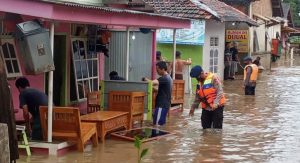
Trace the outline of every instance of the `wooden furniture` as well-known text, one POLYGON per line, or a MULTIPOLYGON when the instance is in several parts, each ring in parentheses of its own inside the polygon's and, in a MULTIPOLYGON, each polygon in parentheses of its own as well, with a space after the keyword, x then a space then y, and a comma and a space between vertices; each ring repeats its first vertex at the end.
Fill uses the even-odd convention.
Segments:
POLYGON ((101 138, 101 141, 104 142, 106 134, 111 131, 124 127, 126 129, 130 128, 129 127, 128 114, 128 112, 108 111, 100 111, 81 116, 81 120, 84 122, 93 122, 97 124, 97 129, 99 138, 101 138))
POLYGON ((167 136, 174 135, 174 133, 170 133, 169 131, 165 131, 157 128, 146 127, 144 128, 137 128, 129 130, 121 131, 112 133, 111 135, 125 140, 134 141, 136 136, 140 137, 140 138, 142 142, 143 143, 154 140, 158 140, 159 139, 167 136))
MULTIPOLYGON (((183 80, 173 80, 172 92, 171 99, 171 105, 181 105, 181 110, 183 111, 184 98, 185 92, 184 88, 186 87, 184 87, 185 81, 183 80)), ((157 94, 157 92, 153 92, 153 97, 152 100, 153 98, 152 106, 153 104, 153 109, 155 109, 155 102, 157 94)))
POLYGON ((185 87, 185 81, 183 80, 173 80, 172 92, 171 103, 173 105, 177 105, 177 104, 181 105, 181 110, 183 111, 184 98, 185 90, 184 91, 185 87))
POLYGON ((142 126, 144 116, 145 96, 145 92, 139 92, 121 91, 110 91, 109 94, 109 110, 112 111, 120 111, 129 112, 129 123, 131 124, 130 127, 130 129, 135 121, 140 121, 142 126))
MULTIPOLYGON (((84 151, 84 145, 87 141, 91 139, 93 143, 94 147, 98 145, 98 138, 96 124, 94 123, 82 123, 80 119, 80 113, 78 108, 70 107, 53 107, 53 114, 52 135, 54 139, 58 139, 70 141, 78 143, 77 144, 78 150, 82 152, 84 151)), ((41 107, 40 108, 40 116, 44 139, 46 140, 47 136, 48 129, 47 126, 48 112, 48 108, 44 106, 43 106, 41 107)))
POLYGON ((99 111, 101 110, 101 106, 100 104, 101 100, 101 96, 100 92, 96 91, 92 91, 94 92, 89 92, 87 95, 87 114, 99 111))
POLYGON ((26 127, 21 125, 16 125, 16 130, 21 132, 21 136, 22 140, 21 139, 21 144, 18 144, 18 148, 25 149, 27 154, 27 156, 31 156, 30 146, 29 145, 26 133, 26 127))

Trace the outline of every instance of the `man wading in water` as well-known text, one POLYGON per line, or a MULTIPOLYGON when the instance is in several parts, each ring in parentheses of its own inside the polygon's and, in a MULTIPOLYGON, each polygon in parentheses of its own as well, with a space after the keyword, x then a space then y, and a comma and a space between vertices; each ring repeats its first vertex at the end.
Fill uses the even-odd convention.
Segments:
MULTIPOLYGON (((156 68, 157 72, 161 77, 160 77, 156 80, 154 80, 152 81, 154 88, 157 88, 156 86, 158 85, 157 95, 156 97, 155 106, 155 111, 153 115, 153 125, 157 126, 161 126, 165 124, 166 123, 166 119, 169 109, 171 105, 172 84, 173 83, 172 79, 168 73, 167 70, 167 66, 166 62, 162 61, 161 61, 156 64, 156 68)), ((149 81, 149 79, 145 78, 142 79, 145 81, 149 81)))
POLYGON ((192 78, 196 78, 199 83, 197 86, 197 89, 195 99, 190 111, 190 116, 194 116, 194 110, 199 107, 200 102, 201 102, 202 112, 201 121, 203 129, 211 128, 222 129, 223 119, 223 113, 225 101, 224 93, 223 92, 222 85, 220 81, 216 75, 212 73, 204 73, 204 72, 201 66, 196 66, 191 69, 190 75, 192 78))

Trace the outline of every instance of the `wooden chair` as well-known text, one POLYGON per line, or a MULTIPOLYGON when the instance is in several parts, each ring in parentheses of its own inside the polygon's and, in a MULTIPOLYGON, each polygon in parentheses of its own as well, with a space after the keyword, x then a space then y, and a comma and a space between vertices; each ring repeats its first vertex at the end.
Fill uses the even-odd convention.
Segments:
POLYGON ((129 112, 129 124, 130 129, 132 127, 134 122, 137 121, 141 122, 141 126, 143 123, 145 103, 144 104, 145 96, 145 92, 141 92, 121 91, 110 91, 109 94, 109 105, 108 110, 111 111, 120 111, 129 112))
MULTIPOLYGON (((52 134, 54 139, 66 140, 67 141, 76 142, 78 150, 82 152, 84 151, 84 145, 87 141, 91 139, 93 143, 93 147, 98 145, 98 138, 96 124, 94 123, 89 123, 81 122, 80 119, 80 113, 78 108, 70 107, 53 107, 53 122, 52 127, 53 125, 52 134)), ((48 130, 47 126, 48 112, 48 108, 44 106, 40 106, 40 113, 41 125, 43 132, 43 136, 46 141, 47 138, 47 134, 48 130)))
POLYGON ((101 96, 100 92, 96 91, 92 91, 94 92, 89 92, 87 95, 87 114, 99 111, 101 110, 101 106, 100 104, 101 100, 101 96))
POLYGON ((180 105, 181 109, 182 112, 183 110, 184 99, 185 93, 185 81, 183 80, 173 80, 172 92, 171 103, 173 105, 180 105))

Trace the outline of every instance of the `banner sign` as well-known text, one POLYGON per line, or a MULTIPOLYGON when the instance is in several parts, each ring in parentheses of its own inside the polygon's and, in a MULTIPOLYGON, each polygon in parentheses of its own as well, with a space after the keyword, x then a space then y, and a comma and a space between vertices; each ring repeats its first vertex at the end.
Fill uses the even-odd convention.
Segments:
POLYGON ((241 52, 248 53, 249 51, 248 41, 249 39, 249 31, 247 30, 226 30, 226 42, 236 42, 237 44, 237 48, 239 52, 241 52))
POLYGON ((290 36, 289 38, 289 42, 292 44, 300 44, 300 36, 290 36))
MULTIPOLYGON (((191 21, 191 29, 181 29, 176 31, 176 42, 177 44, 196 45, 202 45, 204 44, 205 28, 205 21, 193 20, 195 21, 191 21)), ((169 29, 159 29, 157 33, 157 42, 160 43, 173 43, 173 30, 169 29)))

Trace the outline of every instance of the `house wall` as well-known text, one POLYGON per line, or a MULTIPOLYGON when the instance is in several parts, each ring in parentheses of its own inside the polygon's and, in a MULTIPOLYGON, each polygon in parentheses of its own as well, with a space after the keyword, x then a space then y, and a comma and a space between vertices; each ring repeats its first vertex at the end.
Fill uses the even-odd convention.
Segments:
MULTIPOLYGON (((136 32, 130 32, 129 57, 129 81, 141 81, 142 77, 151 78, 152 74, 152 42, 153 33, 144 34, 141 32, 134 31, 136 32), (131 39, 134 35, 135 39, 131 39)), ((122 31, 114 31, 111 38, 109 50, 110 50, 109 54, 109 58, 105 57, 105 72, 104 79, 109 81, 109 73, 112 71, 117 71, 119 75, 125 78, 126 74, 126 47, 127 45, 126 40, 127 40, 126 36, 126 32, 122 31)))
POLYGON ((254 14, 258 14, 264 16, 272 17, 273 16, 272 11, 272 5, 271 0, 261 0, 253 2, 252 9, 252 10, 254 14))
MULTIPOLYGON (((197 45, 181 45, 177 44, 176 47, 177 50, 181 52, 181 58, 185 60, 191 58, 192 62, 192 66, 199 65, 203 65, 203 46, 197 45)), ((173 61, 173 44, 169 44, 157 43, 157 51, 161 51, 162 52, 162 56, 168 61, 173 61)), ((194 80, 192 81, 192 85, 196 85, 198 81, 194 80)))
MULTIPOLYGON (((63 71, 63 73, 66 77, 63 82, 63 88, 66 92, 65 99, 65 105, 69 106, 74 104, 74 102, 70 101, 70 89, 76 89, 74 88, 70 88, 70 81, 71 79, 70 72, 73 68, 71 65, 72 60, 71 47, 71 24, 67 23, 55 22, 55 35, 66 35, 66 70, 55 70, 58 71, 63 71)), ((46 87, 45 82, 45 74, 35 75, 28 75, 25 73, 24 62, 18 50, 18 46, 16 41, 17 56, 19 60, 23 76, 29 80, 31 87, 35 88, 43 92, 44 92, 46 87)), ((15 86, 15 82, 16 78, 11 78, 13 79, 8 79, 8 83, 9 83, 13 98, 13 102, 15 111, 16 120, 23 120, 23 111, 19 107, 19 92, 15 86)), ((26 21, 32 20, 35 18, 26 16, 23 16, 19 19, 15 19, 7 21, 4 21, 5 33, 13 33, 16 28, 16 24, 26 21)), ((99 76, 100 80, 104 78, 104 55, 100 54, 99 57, 99 76)), ((86 108, 86 101, 81 102, 76 102, 75 106, 77 106, 82 110, 86 108)), ((49 23, 44 21, 44 26, 49 29, 49 23)))
MULTIPOLYGON (((258 19, 257 20, 260 25, 259 27, 254 27, 250 30, 252 31, 256 30, 259 47, 258 51, 255 52, 262 52, 269 51, 271 50, 271 46, 269 42, 272 40, 266 40, 266 33, 267 32, 270 38, 268 39, 272 39, 274 34, 275 33, 273 32, 278 30, 278 27, 273 27, 273 26, 268 28, 265 24, 266 24, 265 21, 258 19), (267 45, 266 42, 266 41, 267 41, 267 45)), ((255 14, 261 15, 267 17, 273 17, 272 5, 271 0, 259 0, 261 1, 256 1, 252 3, 252 13, 255 14)), ((253 50, 255 40, 251 40, 250 43, 250 47, 251 52, 254 52, 254 48, 253 50)), ((276 31, 275 34, 276 36, 276 31)))
POLYGON ((258 20, 258 23, 261 24, 263 24, 259 26, 254 29, 256 31, 257 35, 258 42, 259 48, 260 49, 256 52, 268 51, 267 50, 265 46, 265 40, 266 42, 265 36, 267 31, 266 26, 262 20, 258 20))
POLYGON ((268 50, 266 51, 271 51, 271 40, 276 38, 276 33, 280 34, 278 35, 281 36, 281 25, 279 24, 277 25, 272 26, 268 28, 267 27, 267 31, 268 33, 270 38, 266 41, 268 41, 267 48, 268 50))
MULTIPOLYGON (((15 42, 16 46, 16 49, 17 57, 20 63, 21 69, 23 76, 27 78, 30 82, 31 87, 33 87, 39 90, 44 91, 44 74, 37 75, 35 76, 31 75, 27 75, 25 72, 24 66, 24 60, 23 60, 21 55, 19 52, 17 42, 15 42)), ((22 120, 23 118, 23 113, 21 109, 19 109, 19 92, 17 88, 15 86, 15 78, 10 78, 8 79, 8 83, 9 83, 12 95, 14 108, 16 113, 16 120, 22 120)), ((19 18, 21 19, 4 20, 4 25, 5 33, 14 33, 14 32, 16 29, 16 24, 23 22, 23 21, 20 16, 19 18)), ((25 20, 27 19, 25 18, 24 18, 25 20)))
POLYGON ((219 53, 218 64, 218 70, 217 74, 219 75, 220 79, 223 79, 224 75, 224 60, 225 40, 225 23, 208 20, 210 21, 206 21, 205 34, 205 41, 203 49, 203 68, 205 72, 208 72, 210 67, 210 38, 213 37, 218 37, 219 39, 219 45, 217 49, 219 53))

